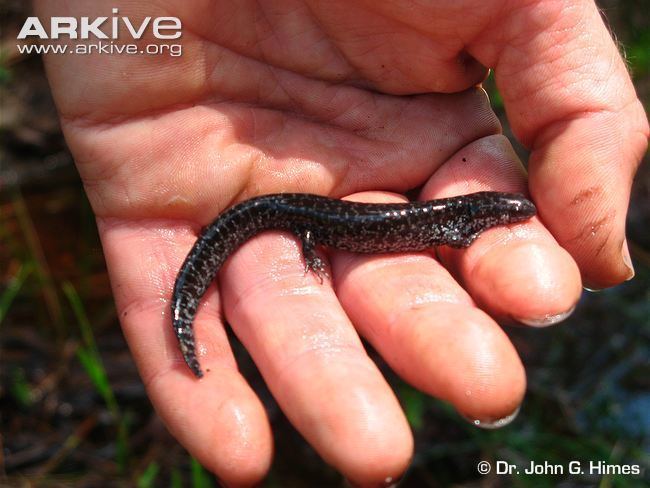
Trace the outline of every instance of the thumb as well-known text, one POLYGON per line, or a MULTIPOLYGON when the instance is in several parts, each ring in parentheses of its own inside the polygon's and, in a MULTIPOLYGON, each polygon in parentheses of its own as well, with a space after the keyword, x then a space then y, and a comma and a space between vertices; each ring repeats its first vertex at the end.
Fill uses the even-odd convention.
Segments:
POLYGON ((625 221, 633 177, 646 150, 649 130, 647 119, 622 59, 593 1, 575 0, 571 1, 536 1, 511 11, 499 28, 488 32, 474 55, 489 66, 494 66, 497 85, 503 96, 509 121, 517 138, 531 149, 529 164, 531 193, 538 207, 540 216, 562 246, 570 252, 580 267, 586 286, 600 288, 614 285, 634 275, 625 238, 625 221))

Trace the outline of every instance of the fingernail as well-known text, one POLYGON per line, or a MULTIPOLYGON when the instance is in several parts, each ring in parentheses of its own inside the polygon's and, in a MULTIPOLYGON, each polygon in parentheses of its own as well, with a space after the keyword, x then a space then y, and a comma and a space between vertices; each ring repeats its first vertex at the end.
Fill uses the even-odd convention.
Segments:
POLYGON ((626 281, 633 279, 635 275, 635 271, 632 262, 627 241, 625 238, 622 245, 622 256, 623 262, 629 271, 628 278, 627 276, 626 281))
POLYGON ((573 313, 575 309, 575 305, 566 311, 556 314, 549 314, 542 317, 536 318, 517 318, 518 321, 526 325, 537 327, 545 327, 549 326, 554 325, 563 321, 573 313))
POLYGON ((583 289, 588 292, 595 293, 601 292, 604 289, 602 288, 598 288, 586 286, 583 286, 583 289))
POLYGON ((512 413, 502 418, 496 419, 488 419, 484 420, 478 419, 472 419, 468 417, 461 414, 465 419, 477 427, 489 430, 499 429, 508 425, 517 417, 521 408, 520 404, 512 413))

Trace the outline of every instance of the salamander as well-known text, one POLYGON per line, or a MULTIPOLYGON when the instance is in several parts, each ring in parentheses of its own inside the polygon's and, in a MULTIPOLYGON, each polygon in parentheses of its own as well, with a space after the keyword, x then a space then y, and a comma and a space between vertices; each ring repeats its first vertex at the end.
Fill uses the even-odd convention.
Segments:
POLYGON ((382 204, 350 202, 312 194, 292 193, 264 195, 241 202, 222 213, 201 232, 181 267, 176 279, 171 302, 173 328, 178 339, 183 357, 194 375, 200 378, 203 374, 195 353, 194 335, 192 326, 200 300, 226 259, 243 243, 261 232, 275 230, 292 232, 301 242, 306 271, 313 271, 323 280, 325 264, 316 251, 318 245, 359 253, 387 253, 417 251, 443 245, 459 248, 467 247, 484 231, 492 227, 527 220, 536 214, 536 206, 522 195, 498 192, 480 192, 448 198, 404 203, 382 204))

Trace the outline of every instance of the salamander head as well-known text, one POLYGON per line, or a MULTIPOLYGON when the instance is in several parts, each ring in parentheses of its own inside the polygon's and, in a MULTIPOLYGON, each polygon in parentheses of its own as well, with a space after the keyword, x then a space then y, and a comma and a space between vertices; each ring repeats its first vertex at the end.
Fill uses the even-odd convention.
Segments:
POLYGON ((468 212, 474 220, 481 220, 490 221, 492 225, 505 224, 523 221, 529 219, 536 214, 536 209, 535 205, 521 194, 496 192, 480 192, 466 196, 466 206, 468 212))
POLYGON ((536 207, 532 202, 520 194, 493 192, 481 192, 458 197, 456 202, 459 219, 457 223, 457 233, 448 244, 453 247, 467 247, 484 231, 492 227, 524 221, 529 219, 536 214, 536 207))

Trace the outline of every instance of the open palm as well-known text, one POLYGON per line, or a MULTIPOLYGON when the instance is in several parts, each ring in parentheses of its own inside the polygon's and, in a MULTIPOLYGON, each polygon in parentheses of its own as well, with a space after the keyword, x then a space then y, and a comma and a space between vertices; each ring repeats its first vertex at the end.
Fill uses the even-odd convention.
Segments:
MULTIPOLYGON (((153 403, 173 434, 227 484, 249 484, 264 476, 272 455, 271 434, 262 404, 237 370, 223 324, 224 315, 249 351, 285 414, 324 458, 357 484, 385 483, 402 474, 412 454, 412 438, 400 406, 359 339, 363 335, 401 376, 421 390, 451 402, 465 417, 490 425, 516 411, 525 390, 525 373, 513 347, 494 319, 547 326, 568 315, 580 295, 581 276, 592 286, 609 286, 629 277, 623 230, 630 182, 647 140, 647 123, 621 61, 592 3, 580 2, 564 12, 555 2, 531 3, 510 12, 507 2, 436 2, 434 8, 340 2, 203 2, 157 1, 143 9, 137 1, 114 2, 122 15, 173 15, 183 22, 183 56, 51 56, 46 63, 67 139, 95 211, 122 326, 153 403), (175 275, 201 227, 233 203, 257 195, 284 191, 303 192, 386 202, 416 187, 424 200, 486 189, 532 192, 542 219, 487 232, 469 249, 370 257, 330 252, 332 283, 304 274, 298 243, 290 235, 267 233, 248 242, 227 262, 200 309, 195 326, 201 364, 211 372, 198 382, 183 363, 170 323, 169 300, 175 275), (493 66, 516 135, 532 148, 529 183, 481 89, 473 88, 486 74, 485 66, 493 66), (591 48, 592 63, 580 58, 580 47, 591 48)), ((109 15, 102 2, 39 1, 38 15, 109 15)))

